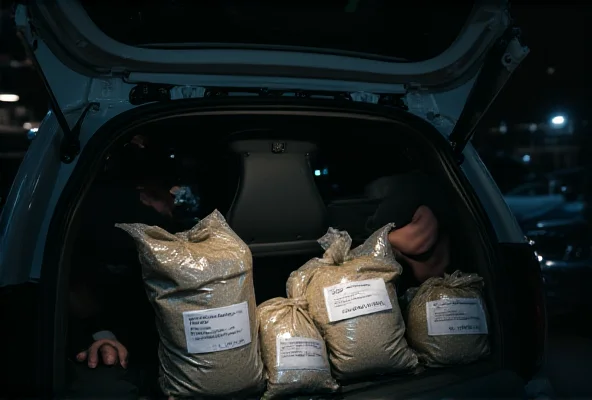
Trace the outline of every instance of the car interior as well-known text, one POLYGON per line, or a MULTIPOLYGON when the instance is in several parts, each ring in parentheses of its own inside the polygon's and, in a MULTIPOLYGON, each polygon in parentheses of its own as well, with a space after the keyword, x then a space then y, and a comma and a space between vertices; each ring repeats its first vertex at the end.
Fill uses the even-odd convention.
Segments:
MULTIPOLYGON (((229 224, 252 250, 255 291, 258 304, 273 297, 285 297, 287 276, 313 257, 323 256, 317 240, 331 227, 347 230, 357 246, 372 233, 368 222, 387 193, 397 193, 384 177, 420 171, 443 183, 442 204, 451 220, 454 268, 481 274, 485 279, 487 305, 492 321, 496 321, 496 308, 491 286, 490 263, 478 238, 484 229, 472 214, 443 167, 439 153, 446 141, 435 143, 417 131, 384 122, 335 117, 266 115, 200 116, 189 115, 157 121, 138 127, 122 136, 108 149, 77 211, 80 223, 74 226, 76 240, 69 267, 71 302, 68 323, 68 359, 82 349, 79 339, 85 329, 110 329, 109 324, 120 328, 122 342, 129 342, 130 361, 154 372, 157 368, 157 343, 153 314, 142 287, 141 268, 133 242, 125 233, 114 228, 115 223, 142 223, 161 226, 170 231, 185 230, 216 209, 226 217, 229 224), (101 327, 90 327, 90 316, 97 308, 92 299, 85 302, 84 287, 100 287, 110 320, 101 327), (163 212, 157 205, 174 199, 178 188, 190 188, 193 201, 188 208, 177 202, 172 213, 163 212), (142 360, 138 353, 151 354, 142 360)), ((452 371, 434 371, 406 379, 420 384, 422 377, 447 373, 445 381, 459 379, 478 370, 471 366, 452 371)), ((499 362, 498 332, 494 322, 491 327, 492 356, 482 363, 490 365, 499 362)), ((80 385, 81 375, 71 375, 66 385, 80 385)), ((367 382, 351 384, 349 391, 363 390, 367 382)), ((398 286, 399 296, 407 288, 398 286)))

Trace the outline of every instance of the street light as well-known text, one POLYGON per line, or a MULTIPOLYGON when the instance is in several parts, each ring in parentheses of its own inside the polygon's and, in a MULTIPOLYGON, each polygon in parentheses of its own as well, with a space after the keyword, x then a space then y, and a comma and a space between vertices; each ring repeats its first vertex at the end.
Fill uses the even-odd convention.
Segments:
POLYGON ((558 127, 564 125, 566 121, 565 117, 562 115, 555 115, 551 120, 552 125, 556 127, 558 127))
POLYGON ((0 94, 0 102, 17 102, 21 99, 20 98, 18 95, 14 94, 0 94))

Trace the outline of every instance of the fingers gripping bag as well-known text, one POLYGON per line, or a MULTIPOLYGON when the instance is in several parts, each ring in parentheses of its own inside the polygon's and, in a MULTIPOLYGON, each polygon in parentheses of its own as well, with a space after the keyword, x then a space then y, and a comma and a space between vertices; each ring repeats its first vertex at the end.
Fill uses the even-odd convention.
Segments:
POLYGON ((410 345, 417 352, 422 363, 434 367, 470 363, 488 355, 490 351, 488 336, 488 319, 484 302, 482 297, 483 281, 481 277, 476 274, 464 274, 460 271, 456 271, 452 274, 428 279, 417 290, 409 303, 407 311, 407 337, 410 345))
POLYGON ((205 396, 210 397, 238 397, 260 391, 263 386, 263 367, 259 349, 255 296, 252 278, 252 257, 249 248, 232 230, 218 211, 214 211, 189 231, 172 234, 160 228, 138 224, 122 224, 116 225, 133 236, 137 246, 147 295, 155 311, 157 328, 160 338, 159 350, 160 372, 159 384, 166 396, 177 397, 205 396))
POLYGON ((323 258, 314 258, 290 275, 287 285, 289 298, 306 298, 310 314, 323 335, 328 348, 333 375, 340 380, 350 380, 376 374, 385 374, 413 370, 418 364, 417 355, 408 347, 405 337, 405 327, 393 282, 403 269, 394 257, 387 236, 394 225, 390 224, 377 231, 360 246, 350 251, 352 241, 348 233, 330 228, 328 233, 318 241, 325 250, 323 258))
POLYGON ((258 309, 259 327, 262 355, 266 369, 267 381, 267 390, 262 398, 267 399, 283 398, 295 395, 318 394, 334 392, 340 388, 331 375, 325 344, 322 337, 311 318, 306 310, 306 301, 302 299, 296 299, 274 298, 259 305, 258 309))

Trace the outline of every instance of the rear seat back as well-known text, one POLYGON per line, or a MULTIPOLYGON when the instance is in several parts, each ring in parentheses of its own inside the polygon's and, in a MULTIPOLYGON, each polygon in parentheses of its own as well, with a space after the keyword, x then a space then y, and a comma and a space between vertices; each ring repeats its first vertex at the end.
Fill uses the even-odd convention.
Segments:
POLYGON ((328 227, 327 211, 314 180, 309 158, 317 149, 315 144, 300 141, 264 140, 243 140, 230 143, 231 150, 241 156, 241 175, 238 190, 227 216, 227 220, 236 233, 250 246, 254 256, 309 253, 318 251, 317 239, 325 233, 328 227))

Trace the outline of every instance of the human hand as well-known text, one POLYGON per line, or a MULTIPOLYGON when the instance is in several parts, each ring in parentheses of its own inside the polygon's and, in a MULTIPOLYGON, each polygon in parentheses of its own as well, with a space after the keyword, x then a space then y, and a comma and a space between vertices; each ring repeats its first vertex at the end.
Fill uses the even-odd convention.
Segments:
POLYGON ((115 339, 101 339, 95 341, 89 348, 88 350, 80 352, 76 357, 79 362, 87 361, 89 368, 96 368, 99 362, 99 357, 105 365, 114 365, 118 363, 124 368, 127 368, 127 364, 128 352, 125 346, 115 339))
POLYGON ((174 202, 174 198, 172 193, 162 187, 154 186, 152 187, 137 187, 140 191, 140 201, 145 205, 152 208, 164 216, 173 217, 174 202))
POLYGON ((422 254, 430 250, 436 244, 438 237, 439 226, 438 221, 429 207, 421 205, 415 212, 410 223, 389 233, 388 238, 390 243, 394 248, 402 253, 414 256, 422 254))
POLYGON ((432 277, 443 276, 444 273, 450 262, 450 239, 448 234, 440 234, 439 229, 438 222, 432 211, 427 206, 420 206, 415 213, 411 222, 399 229, 390 232, 388 238, 391 245, 397 252, 399 257, 405 260, 410 267, 415 278, 421 283, 432 277))

